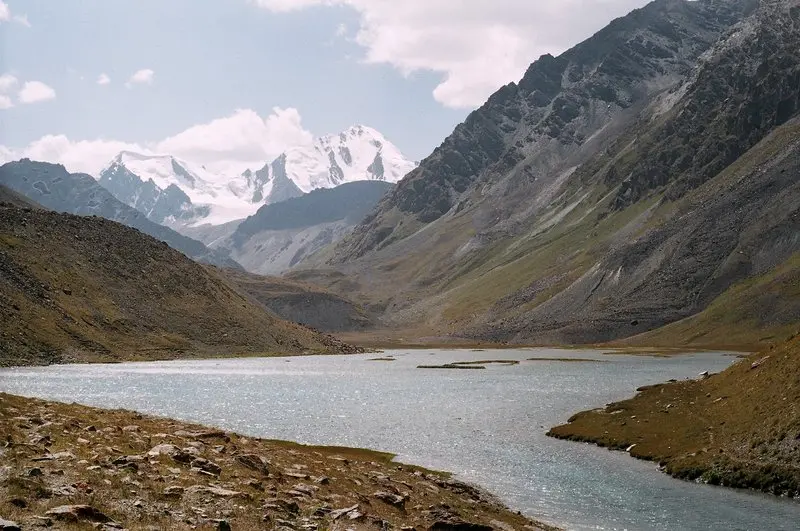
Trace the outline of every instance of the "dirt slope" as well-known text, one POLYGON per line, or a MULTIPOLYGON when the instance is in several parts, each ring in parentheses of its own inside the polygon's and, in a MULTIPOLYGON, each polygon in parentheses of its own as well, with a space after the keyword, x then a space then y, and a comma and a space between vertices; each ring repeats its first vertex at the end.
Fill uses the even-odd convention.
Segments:
POLYGON ((18 208, 5 204, 0 209, 0 365, 77 361, 145 359, 216 355, 321 353, 347 351, 348 347, 328 337, 286 322, 249 300, 221 277, 163 243, 136 230, 105 219, 18 208))

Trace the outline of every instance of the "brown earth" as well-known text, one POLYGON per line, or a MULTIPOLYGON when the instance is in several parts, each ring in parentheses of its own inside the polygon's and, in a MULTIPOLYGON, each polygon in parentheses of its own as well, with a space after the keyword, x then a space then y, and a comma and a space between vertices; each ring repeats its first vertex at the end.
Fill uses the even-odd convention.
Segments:
POLYGON ((0 431, 5 439, 0 447, 0 520, 14 521, 25 529, 42 526, 54 529, 100 529, 175 530, 194 529, 377 530, 410 529, 465 530, 552 530, 507 509, 491 496, 474 487, 451 479, 448 475, 394 462, 389 454, 357 449, 306 446, 252 438, 196 425, 119 410, 105 410, 0 394, 0 431))
POLYGON ((375 326, 375 319, 366 309, 344 297, 312 284, 273 276, 264 276, 231 269, 220 269, 213 266, 207 266, 221 274, 257 302, 286 320, 326 332, 343 332, 367 330, 375 326))
POLYGON ((162 359, 189 357, 347 353, 361 351, 332 337, 283 320, 252 301, 228 281, 160 241, 121 224, 96 217, 84 217, 16 207, 7 203, 0 204, 0 366, 70 362, 162 359))
POLYGON ((550 429, 548 435, 564 439, 589 442, 613 449, 628 450, 631 456, 658 462, 666 472, 676 477, 732 487, 749 488, 776 494, 800 496, 800 336, 795 336, 785 343, 748 356, 721 373, 698 379, 643 387, 635 398, 610 404, 604 408, 578 413, 567 424, 550 429))

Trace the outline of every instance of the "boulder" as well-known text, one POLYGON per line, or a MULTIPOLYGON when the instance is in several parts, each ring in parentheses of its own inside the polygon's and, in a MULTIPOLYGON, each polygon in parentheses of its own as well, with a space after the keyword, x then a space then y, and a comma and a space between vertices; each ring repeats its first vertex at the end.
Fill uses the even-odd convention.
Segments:
POLYGON ((269 473, 267 465, 263 458, 254 454, 243 454, 236 457, 237 461, 244 466, 265 476, 269 473))
POLYGON ((177 446, 170 444, 161 444, 154 447, 147 453, 148 457, 154 458, 158 457, 162 455, 173 456, 180 452, 179 448, 177 446))
POLYGON ((72 522, 87 522, 106 523, 112 520, 94 507, 87 505, 62 505, 54 508, 46 512, 46 515, 57 520, 72 522))
POLYGON ((22 528, 15 522, 7 520, 0 518, 0 531, 21 531, 22 528))

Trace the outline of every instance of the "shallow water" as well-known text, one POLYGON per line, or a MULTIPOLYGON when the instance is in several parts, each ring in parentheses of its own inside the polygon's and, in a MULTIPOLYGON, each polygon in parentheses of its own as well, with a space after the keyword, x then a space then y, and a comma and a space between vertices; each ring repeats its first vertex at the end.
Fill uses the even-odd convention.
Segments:
POLYGON ((679 481, 658 472, 654 465, 589 445, 555 440, 544 436, 549 427, 564 422, 573 413, 630 396, 638 386, 694 376, 705 370, 720 371, 736 359, 728 354, 706 353, 670 358, 601 355, 601 351, 581 350, 524 349, 480 352, 460 350, 386 351, 397 358, 394 362, 368 361, 375 355, 190 361, 11 369, 0 371, 0 391, 111 408, 120 407, 218 426, 249 435, 318 444, 366 447, 396 453, 400 461, 455 472, 460 478, 480 484, 501 497, 507 504, 533 517, 571 529, 646 530, 709 530, 798 529, 800 502, 679 481), (521 360, 518 366, 491 365, 485 370, 417 370, 416 365, 495 358, 521 360), (567 357, 599 359, 605 363, 546 361, 524 361, 531 357, 567 357))

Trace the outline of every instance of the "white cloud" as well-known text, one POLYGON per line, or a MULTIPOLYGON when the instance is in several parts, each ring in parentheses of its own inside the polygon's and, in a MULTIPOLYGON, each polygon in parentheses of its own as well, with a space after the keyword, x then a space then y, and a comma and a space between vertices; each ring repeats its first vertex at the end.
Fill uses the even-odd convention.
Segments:
POLYGON ((53 88, 40 81, 27 81, 23 86, 18 95, 19 101, 24 104, 30 104, 55 99, 56 93, 53 88))
POLYGON ((151 69, 140 69, 131 76, 126 84, 126 86, 130 87, 135 84, 142 84, 151 85, 154 80, 155 72, 151 69))
POLYGON ((20 149, 13 149, 0 145, 0 162, 26 157, 31 159, 63 164, 69 171, 89 173, 96 176, 120 151, 127 150, 148 154, 167 153, 207 167, 211 171, 216 171, 229 175, 239 173, 247 168, 258 169, 290 147, 312 143, 313 135, 302 127, 300 112, 293 108, 274 108, 272 113, 264 119, 253 110, 238 110, 230 116, 192 127, 159 142, 143 144, 101 139, 86 141, 74 141, 63 135, 48 135, 20 149))
POLYGON ((508 82, 520 80, 529 64, 545 53, 560 53, 601 28, 611 20, 645 4, 647 0, 495 0, 491 1, 435 0, 249 0, 254 4, 275 12, 286 12, 315 6, 348 5, 360 14, 360 26, 355 39, 366 51, 364 59, 367 63, 388 63, 407 75, 416 71, 433 71, 443 74, 443 82, 434 89, 434 97, 445 105, 453 107, 472 107, 482 104, 492 92, 508 82))
POLYGON ((11 11, 7 3, 2 0, 0 0, 0 22, 7 22, 12 20, 17 23, 29 28, 32 27, 30 23, 26 14, 12 16, 11 11))
POLYGON ((98 76, 96 83, 99 85, 107 85, 111 83, 111 79, 110 78, 107 74, 103 73, 98 76))
POLYGON ((6 93, 14 88, 18 84, 18 79, 13 75, 8 73, 0 75, 0 93, 6 93))
POLYGON ((230 116, 192 127, 157 144, 157 151, 171 154, 206 165, 210 169, 222 171, 240 171, 248 167, 259 167, 292 146, 310 144, 314 136, 302 126, 300 113, 294 108, 283 109, 276 107, 268 117, 263 118, 251 110, 238 110, 230 116))
POLYGON ((31 24, 28 19, 27 15, 15 15, 13 18, 14 21, 26 27, 30 28, 31 24))
POLYGON ((146 153, 151 153, 144 147, 138 144, 110 140, 71 141, 64 135, 48 135, 28 145, 18 156, 30 158, 29 159, 62 164, 73 172, 96 174, 121 151, 128 150, 146 153))
POLYGON ((0 94, 0 110, 3 110, 11 108, 14 106, 12 101, 11 98, 5 95, 0 94))

